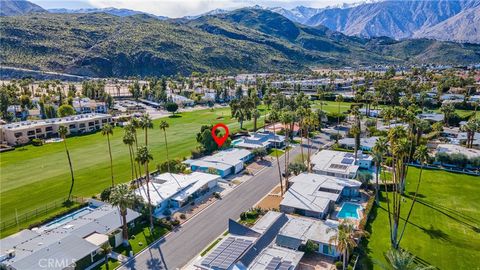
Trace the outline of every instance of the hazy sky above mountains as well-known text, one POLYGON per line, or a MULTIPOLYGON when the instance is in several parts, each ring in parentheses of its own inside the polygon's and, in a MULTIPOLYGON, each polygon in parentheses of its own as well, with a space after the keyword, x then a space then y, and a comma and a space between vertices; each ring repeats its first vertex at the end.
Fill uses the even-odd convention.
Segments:
POLYGON ((292 0, 239 0, 74 0, 70 1, 52 0, 29 0, 37 4, 46 9, 57 8, 77 9, 82 8, 103 8, 110 7, 131 9, 169 17, 181 17, 191 15, 197 15, 217 8, 224 9, 233 9, 248 6, 259 5, 267 7, 277 7, 292 8, 296 6, 302 5, 310 7, 323 7, 345 3, 352 3, 359 2, 359 0, 300 0, 296 1, 292 0))

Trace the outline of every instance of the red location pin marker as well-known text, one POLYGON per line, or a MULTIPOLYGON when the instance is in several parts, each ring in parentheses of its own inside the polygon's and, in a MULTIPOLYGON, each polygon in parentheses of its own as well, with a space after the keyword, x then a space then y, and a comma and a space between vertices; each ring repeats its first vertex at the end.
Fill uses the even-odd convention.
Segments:
POLYGON ((217 123, 212 129, 211 133, 214 140, 220 148, 223 145, 227 139, 229 135, 229 131, 228 127, 225 124, 221 123, 217 123), (218 137, 216 134, 216 130, 220 128, 222 128, 225 130, 225 134, 221 137, 218 137))

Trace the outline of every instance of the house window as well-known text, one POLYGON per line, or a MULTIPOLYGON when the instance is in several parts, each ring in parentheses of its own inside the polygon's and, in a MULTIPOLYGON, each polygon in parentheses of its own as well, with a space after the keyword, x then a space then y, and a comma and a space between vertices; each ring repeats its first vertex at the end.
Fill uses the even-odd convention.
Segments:
POLYGON ((27 132, 27 136, 30 136, 35 135, 35 131, 34 130, 30 130, 28 131, 27 132))
POLYGON ((36 128, 36 133, 41 133, 42 131, 39 127, 37 130, 36 128))
POLYGON ((17 138, 20 137, 21 137, 23 133, 22 132, 18 132, 13 135, 17 138))
POLYGON ((69 129, 75 129, 76 127, 76 125, 74 124, 70 124, 69 127, 69 129))
POLYGON ((90 122, 87 124, 91 127, 94 126, 94 122, 90 122))
POLYGON ((323 253, 325 254, 329 254, 329 247, 327 245, 323 245, 323 253))
POLYGON ((85 128, 85 123, 82 123, 78 126, 81 128, 85 128))
POLYGON ((48 128, 47 126, 45 130, 48 132, 49 131, 53 131, 53 127, 49 126, 48 128))

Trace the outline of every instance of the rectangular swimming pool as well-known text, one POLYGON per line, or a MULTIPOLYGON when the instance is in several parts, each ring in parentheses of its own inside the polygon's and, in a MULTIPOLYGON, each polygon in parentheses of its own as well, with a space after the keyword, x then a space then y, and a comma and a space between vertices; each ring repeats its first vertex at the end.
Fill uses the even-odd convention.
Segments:
POLYGON ((44 225, 39 228, 41 230, 51 230, 78 218, 79 218, 91 212, 96 208, 91 206, 87 206, 76 211, 61 217, 50 222, 44 225))
POLYGON ((337 218, 342 219, 360 219, 360 215, 359 211, 360 211, 362 207, 360 205, 352 203, 347 202, 343 203, 343 204, 341 209, 337 215, 337 218))

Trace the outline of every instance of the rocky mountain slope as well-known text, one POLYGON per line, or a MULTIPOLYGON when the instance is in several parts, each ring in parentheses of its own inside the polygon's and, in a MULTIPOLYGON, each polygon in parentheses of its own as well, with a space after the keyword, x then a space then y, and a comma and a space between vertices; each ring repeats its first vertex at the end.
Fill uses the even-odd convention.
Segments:
POLYGON ((79 14, 33 14, 26 16, 0 17, 0 65, 38 70, 45 70, 97 77, 116 77, 188 74, 194 71, 231 73, 246 72, 281 72, 306 70, 314 66, 352 66, 386 64, 428 63, 445 64, 467 64, 480 62, 480 45, 470 45, 430 40, 419 40, 397 41, 386 38, 368 39, 348 36, 321 26, 310 27, 295 23, 276 13, 259 9, 241 9, 225 14, 212 15, 186 21, 160 20, 144 14, 122 17, 101 13, 79 14))
POLYGON ((37 5, 25 0, 0 0, 0 16, 11 16, 22 15, 34 12, 47 12, 43 8, 37 5))

